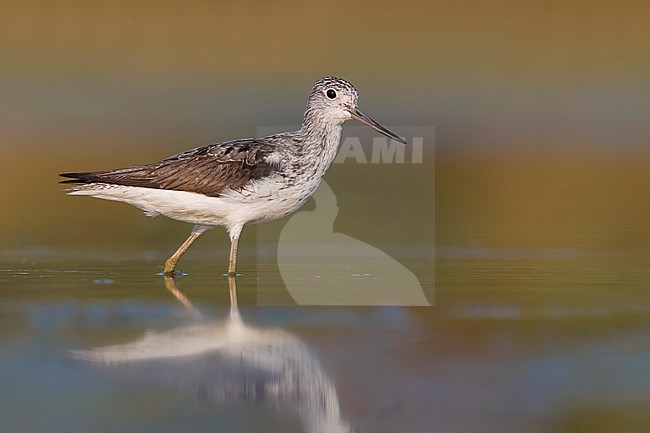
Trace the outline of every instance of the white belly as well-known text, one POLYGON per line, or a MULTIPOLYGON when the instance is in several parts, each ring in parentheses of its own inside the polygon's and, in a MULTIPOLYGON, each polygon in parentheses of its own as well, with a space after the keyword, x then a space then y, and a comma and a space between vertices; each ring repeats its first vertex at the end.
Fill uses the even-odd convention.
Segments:
POLYGON ((68 193, 72 195, 86 195, 98 198, 128 203, 141 209, 149 216, 163 215, 173 219, 199 225, 233 227, 245 224, 269 221, 281 218, 297 210, 317 188, 321 179, 317 178, 309 182, 289 187, 280 179, 272 180, 268 178, 262 182, 254 181, 241 191, 226 190, 220 197, 211 197, 192 192, 103 184, 91 184, 80 186, 68 193))

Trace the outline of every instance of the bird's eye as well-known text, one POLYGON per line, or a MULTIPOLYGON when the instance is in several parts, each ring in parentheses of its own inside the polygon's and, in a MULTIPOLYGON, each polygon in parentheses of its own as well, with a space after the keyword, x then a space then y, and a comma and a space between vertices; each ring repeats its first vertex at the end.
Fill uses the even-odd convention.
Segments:
POLYGON ((337 95, 335 90, 331 89, 329 89, 328 91, 327 89, 326 96, 330 99, 335 99, 337 95))

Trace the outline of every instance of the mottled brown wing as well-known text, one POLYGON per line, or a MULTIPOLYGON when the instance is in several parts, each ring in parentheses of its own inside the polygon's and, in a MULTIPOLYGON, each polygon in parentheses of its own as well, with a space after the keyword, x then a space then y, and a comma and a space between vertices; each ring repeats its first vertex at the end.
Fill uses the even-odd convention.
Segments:
POLYGON ((173 156, 156 163, 119 169, 93 172, 65 173, 59 176, 72 178, 61 183, 102 183, 140 187, 194 192, 215 197, 219 196, 224 189, 228 188, 239 190, 252 180, 268 176, 276 169, 266 161, 266 157, 273 149, 273 145, 259 140, 250 139, 221 143, 194 149, 173 156))

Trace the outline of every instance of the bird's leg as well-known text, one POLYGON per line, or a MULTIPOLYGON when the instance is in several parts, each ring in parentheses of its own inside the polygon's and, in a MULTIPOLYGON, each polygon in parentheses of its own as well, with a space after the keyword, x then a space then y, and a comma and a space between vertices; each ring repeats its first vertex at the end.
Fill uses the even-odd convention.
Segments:
POLYGON ((238 239, 231 239, 231 243, 229 263, 228 273, 228 277, 235 277, 236 275, 236 265, 237 255, 238 243, 238 239))
POLYGON ((175 272, 175 268, 177 263, 180 258, 197 238, 206 231, 212 227, 208 227, 199 225, 195 225, 193 229, 191 234, 172 256, 165 262, 164 275, 170 276, 174 276, 175 272))
POLYGON ((228 277, 236 277, 236 267, 238 244, 239 236, 244 226, 240 227, 234 227, 229 229, 229 232, 231 240, 230 256, 229 260, 228 277))

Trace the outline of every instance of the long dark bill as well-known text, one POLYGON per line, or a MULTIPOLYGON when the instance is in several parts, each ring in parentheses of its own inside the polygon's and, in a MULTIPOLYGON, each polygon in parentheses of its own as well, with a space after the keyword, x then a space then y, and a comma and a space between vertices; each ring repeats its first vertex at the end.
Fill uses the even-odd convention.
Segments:
POLYGON ((365 114, 361 111, 356 108, 350 111, 351 117, 356 120, 366 125, 379 132, 387 137, 397 141, 403 144, 407 144, 407 142, 403 139, 394 133, 384 127, 370 117, 365 114))

